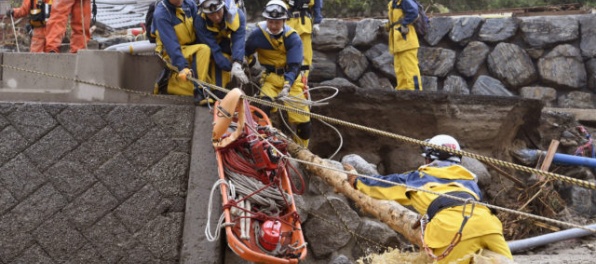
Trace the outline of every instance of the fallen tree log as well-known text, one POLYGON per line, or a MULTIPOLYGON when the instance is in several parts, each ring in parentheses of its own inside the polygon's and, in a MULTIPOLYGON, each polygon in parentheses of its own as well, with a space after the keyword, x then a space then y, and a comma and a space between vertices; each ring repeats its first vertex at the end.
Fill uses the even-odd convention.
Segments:
MULTIPOLYGON (((388 201, 376 200, 352 188, 348 182, 346 174, 334 170, 326 169, 315 165, 305 164, 306 168, 309 172, 318 176, 325 180, 325 182, 335 188, 335 190, 355 202, 356 206, 365 212, 370 214, 384 223, 397 232, 403 235, 411 243, 421 248, 422 242, 419 229, 412 229, 412 225, 417 221, 418 215, 410 210, 397 203, 388 201)), ((292 142, 289 141, 288 150, 292 157, 312 163, 330 167, 326 161, 315 155, 308 150, 292 142)))
MULTIPOLYGON (((412 226, 418 221, 418 214, 395 202, 374 199, 358 191, 351 187, 347 180, 347 174, 322 167, 332 167, 332 165, 306 149, 293 142, 288 141, 288 151, 292 157, 311 163, 321 165, 317 166, 309 164, 305 164, 306 169, 311 173, 321 178, 338 192, 342 194, 353 201, 360 209, 378 219, 400 234, 411 243, 422 249, 422 242, 419 228, 413 229, 412 226)), ((479 255, 473 255, 474 263, 499 263, 504 264, 515 263, 502 255, 486 249, 483 249, 479 255)))

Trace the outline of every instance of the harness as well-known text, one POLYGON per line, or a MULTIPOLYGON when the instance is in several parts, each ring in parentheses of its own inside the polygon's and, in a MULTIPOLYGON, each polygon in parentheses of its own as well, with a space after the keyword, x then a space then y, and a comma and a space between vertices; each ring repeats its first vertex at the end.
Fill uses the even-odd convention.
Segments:
POLYGON ((477 201, 475 197, 467 192, 459 191, 455 192, 449 192, 444 194, 465 199, 465 201, 456 200, 446 196, 440 196, 431 202, 427 210, 427 214, 420 219, 421 237, 424 249, 428 256, 438 261, 445 258, 461 240, 462 236, 462 232, 469 218, 473 216, 475 205, 475 203, 471 203, 471 210, 468 216, 466 213, 466 206, 472 201, 477 201), (424 236, 424 232, 427 223, 431 221, 434 216, 442 210, 461 205, 463 205, 462 213, 463 219, 459 231, 455 234, 448 247, 438 256, 434 255, 432 249, 425 243, 424 236))
POLYGON ((301 18, 301 23, 305 25, 305 17, 307 17, 312 18, 312 14, 310 8, 310 4, 311 0, 289 0, 288 3, 290 7, 288 11, 290 17, 295 18, 301 18))
POLYGON ((274 73, 278 75, 284 75, 286 72, 286 67, 281 68, 277 68, 271 65, 262 65, 265 69, 266 73, 274 73))
MULTIPOLYGON (((427 209, 428 221, 431 221, 434 216, 439 212, 444 209, 457 206, 465 205, 468 202, 457 200, 447 196, 439 196, 431 202, 427 209)), ((450 192, 446 193, 448 195, 468 200, 469 199, 476 201, 475 197, 469 193, 464 191, 458 191, 454 192, 450 192)))
MULTIPOLYGON (((280 51, 284 54, 288 53, 285 47, 285 44, 287 37, 296 32, 293 28, 285 27, 280 40, 273 40, 270 35, 264 28, 264 23, 263 25, 259 24, 258 26, 261 30, 263 34, 275 51, 280 51)), ((261 61, 261 65, 265 68, 266 73, 274 73, 280 75, 285 74, 288 70, 286 62, 283 63, 284 67, 277 67, 274 65, 263 63, 261 61)), ((285 55, 284 58, 285 61, 285 55)))

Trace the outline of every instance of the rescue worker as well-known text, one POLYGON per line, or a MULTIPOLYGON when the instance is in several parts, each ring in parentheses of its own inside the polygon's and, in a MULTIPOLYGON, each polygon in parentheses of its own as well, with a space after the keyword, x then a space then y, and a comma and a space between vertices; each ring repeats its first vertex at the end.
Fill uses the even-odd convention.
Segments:
MULTIPOLYGON (((244 57, 246 33, 246 21, 245 14, 236 5, 233 0, 200 0, 199 3, 200 14, 194 22, 194 26, 200 43, 207 44, 211 50, 211 62, 209 66, 209 82, 220 87, 227 87, 233 76, 242 84, 248 83, 248 78, 242 69, 242 65, 244 57)), ((218 91, 213 92, 222 99, 225 95, 218 91)))
POLYGON ((209 62, 210 62, 210 50, 208 46, 204 44, 196 44, 197 39, 193 23, 197 16, 198 11, 197 6, 192 0, 165 0, 157 3, 153 16, 152 33, 156 38, 156 52, 166 63, 170 71, 164 71, 158 82, 155 93, 164 93, 178 95, 185 95, 194 96, 195 104, 204 105, 208 102, 204 97, 202 87, 198 84, 189 80, 188 77, 194 77, 201 81, 206 81, 209 62))
POLYGON ((75 54, 78 50, 87 48, 87 44, 91 37, 90 29, 91 19, 91 0, 54 0, 51 12, 52 14, 46 25, 45 48, 45 52, 49 52, 56 53, 60 52, 60 47, 67 28, 67 23, 70 15, 70 26, 71 30, 70 43, 70 52, 75 54))
POLYGON ((52 0, 24 0, 20 8, 9 8, 7 11, 6 16, 12 16, 15 18, 19 18, 29 16, 30 25, 33 29, 30 47, 30 52, 36 52, 34 53, 44 52, 46 40, 45 41, 46 33, 46 24, 51 8, 52 0))
MULTIPOLYGON (((481 192, 477 184, 476 175, 461 165, 461 156, 453 153, 428 147, 425 147, 422 155, 425 159, 426 165, 421 166, 416 170, 402 174, 378 175, 373 177, 380 179, 405 185, 395 185, 349 174, 348 180, 354 188, 376 199, 393 200, 405 206, 411 206, 421 215, 426 223, 420 226, 423 233, 423 242, 425 246, 431 249, 435 259, 440 263, 447 263, 461 259, 456 263, 470 263, 470 258, 460 259, 466 255, 475 253, 482 249, 487 249, 513 260, 511 253, 503 235, 502 224, 489 208, 485 206, 466 202, 413 189, 416 188, 449 195, 472 201, 478 201, 482 199, 481 192), (461 239, 458 243, 453 241, 461 229, 461 239), (469 217, 466 221, 463 216, 469 217)), ((460 150, 460 146, 456 139, 448 135, 437 135, 430 139, 428 143, 453 149, 460 150)), ((344 163, 344 168, 349 171, 354 167, 344 163)))
POLYGON ((387 28, 389 31, 389 50, 394 56, 394 66, 397 82, 396 90, 422 90, 422 85, 418 59, 419 40, 413 24, 418 17, 418 6, 414 0, 391 0, 388 4, 388 12, 389 20, 387 28))
POLYGON ((312 37, 320 31, 320 24, 323 18, 322 13, 323 0, 284 0, 288 5, 290 14, 286 24, 296 30, 302 40, 303 46, 303 53, 304 59, 301 68, 304 77, 305 85, 308 85, 307 81, 310 68, 312 64, 313 55, 312 42, 312 37))
MULTIPOLYGON (((246 55, 251 57, 256 52, 260 64, 265 69, 261 75, 261 90, 260 97, 266 100, 283 99, 289 96, 297 99, 306 100, 303 90, 304 85, 300 77, 300 67, 303 60, 303 49, 301 40, 297 32, 285 24, 288 14, 286 4, 281 0, 272 0, 267 3, 262 15, 266 20, 258 23, 256 28, 249 35, 246 42, 246 55)), ((311 132, 311 124, 310 117, 291 112, 288 112, 289 123, 296 125, 295 141, 302 146, 307 147, 311 132)), ((284 101, 283 104, 309 112, 308 105, 284 101)), ((265 113, 269 115, 272 109, 266 106, 262 106, 265 113)))

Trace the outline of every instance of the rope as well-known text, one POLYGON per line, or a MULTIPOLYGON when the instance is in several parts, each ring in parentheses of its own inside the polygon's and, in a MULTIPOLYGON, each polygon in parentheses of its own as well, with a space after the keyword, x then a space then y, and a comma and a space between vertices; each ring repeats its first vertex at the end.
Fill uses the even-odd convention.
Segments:
POLYGON ((19 47, 18 38, 17 34, 14 20, 12 14, 10 17, 11 19, 12 27, 15 38, 15 41, 17 52, 20 52, 19 47))
POLYGON ((109 85, 105 84, 96 83, 96 82, 82 80, 75 78, 67 77, 38 71, 26 69, 9 65, 4 64, 0 64, 0 66, 4 68, 27 72, 28 73, 38 74, 44 76, 65 80, 72 81, 76 83, 80 83, 100 87, 136 94, 146 97, 158 98, 173 101, 185 103, 191 103, 192 99, 187 96, 169 95, 163 95, 144 92, 127 89, 109 85))
MULTIPOLYGON (((420 145, 454 153, 460 155, 470 157, 484 162, 515 169, 521 171, 541 175, 586 188, 596 190, 596 183, 575 179, 570 177, 549 172, 527 167, 516 164, 487 157, 468 152, 431 144, 425 141, 418 140, 388 132, 356 124, 333 118, 317 114, 307 112, 280 104, 242 94, 241 98, 251 102, 281 109, 286 111, 309 116, 313 118, 337 125, 341 125, 350 128, 364 131, 369 133, 391 138, 408 143, 420 145)), ((480 202, 473 202, 491 208, 514 214, 518 214, 530 218, 534 218, 546 222, 554 223, 563 226, 579 228, 592 232, 596 231, 585 227, 527 213, 500 207, 480 202)), ((71 80, 77 82, 91 85, 147 95, 151 96, 161 96, 121 88, 87 81, 39 72, 2 64, 1 67, 44 75, 61 79, 71 80)), ((227 93, 227 89, 203 82, 195 78, 189 77, 190 80, 204 86, 227 93)), ((346 173, 345 171, 331 168, 310 162, 300 160, 289 157, 284 157, 290 160, 341 172, 346 173)), ((440 193, 432 192, 427 190, 417 189, 417 190, 431 193, 438 195, 449 196, 440 193)), ((171 100, 172 98, 167 96, 161 95, 164 98, 171 100)), ((455 197, 449 197, 458 201, 461 198, 455 197)), ((386 182, 390 184, 400 185, 393 182, 386 182)), ((357 175, 363 177, 369 177, 365 175, 357 175)), ((185 103, 191 100, 184 100, 185 103)), ((374 178, 379 181, 383 180, 374 178)), ((203 89, 210 93, 207 89, 203 89)))
POLYGON ((261 211, 271 213, 282 211, 280 209, 287 206, 286 201, 290 201, 294 199, 288 193, 284 192, 280 189, 270 186, 257 193, 254 192, 266 186, 266 185, 254 178, 250 177, 232 171, 225 167, 225 174, 235 186, 236 192, 246 197, 253 203, 261 205, 266 207, 261 211))
MULTIPOLYGON (((82 22, 81 20, 83 32, 83 37, 84 45, 85 49, 88 49, 87 37, 85 27, 86 29, 85 24, 84 8, 83 1, 85 0, 80 0, 80 6, 81 16, 82 22)), ((91 36, 88 37, 91 38, 91 36)))
POLYGON ((532 214, 497 206, 482 202, 474 201, 469 201, 463 198, 419 188, 378 178, 371 176, 349 172, 344 170, 338 169, 315 163, 301 160, 290 157, 286 157, 287 159, 313 166, 314 166, 342 173, 356 175, 356 176, 375 180, 376 181, 392 185, 405 187, 409 189, 428 193, 440 196, 444 196, 454 200, 458 200, 463 202, 472 203, 476 205, 479 205, 513 214, 516 214, 530 218, 534 218, 545 222, 549 222, 557 225, 570 227, 583 229, 592 232, 596 232, 596 229, 587 228, 587 227, 575 224, 569 223, 532 214))
POLYGON ((234 185, 228 183, 223 179, 218 179, 212 187, 209 198, 207 214, 207 221, 205 229, 205 236, 209 242, 213 242, 218 240, 223 226, 225 221, 225 214, 222 212, 217 223, 217 226, 215 230, 215 234, 211 234, 211 222, 210 224, 211 218, 213 201, 213 197, 215 190, 223 184, 227 186, 229 191, 229 197, 234 197, 235 191, 234 185))
POLYGON ((443 146, 435 145, 427 142, 372 128, 321 115, 307 112, 294 108, 289 107, 257 98, 249 97, 242 94, 242 98, 252 102, 272 107, 276 107, 286 111, 309 116, 316 119, 323 120, 330 123, 364 131, 369 133, 391 138, 396 139, 411 144, 415 144, 425 146, 444 151, 453 153, 464 156, 470 157, 481 161, 515 169, 524 172, 538 174, 551 178, 575 185, 594 190, 596 190, 596 183, 586 181, 572 178, 570 177, 536 169, 512 163, 460 150, 456 150, 443 146))

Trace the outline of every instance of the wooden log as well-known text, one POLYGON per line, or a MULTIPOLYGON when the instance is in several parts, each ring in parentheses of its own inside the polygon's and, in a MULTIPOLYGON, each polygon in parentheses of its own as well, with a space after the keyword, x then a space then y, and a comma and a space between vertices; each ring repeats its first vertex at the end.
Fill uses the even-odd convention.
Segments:
MULTIPOLYGON (((391 228, 402 235, 411 243, 420 247, 422 246, 422 242, 419 228, 412 230, 412 225, 417 222, 418 215, 410 210, 395 202, 374 199, 358 191, 351 187, 347 180, 347 175, 338 171, 327 169, 317 166, 306 164, 306 169, 311 173, 322 178, 328 184, 335 188, 335 190, 355 202, 356 206, 386 224, 391 228)), ((292 157, 312 163, 321 165, 327 167, 332 167, 329 163, 293 142, 289 141, 288 150, 292 157)))

